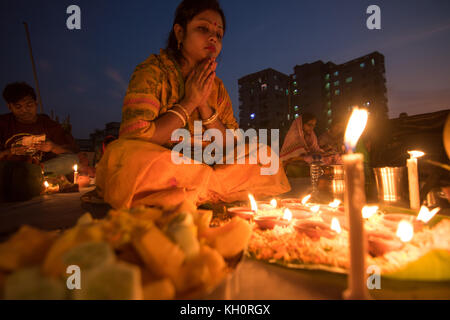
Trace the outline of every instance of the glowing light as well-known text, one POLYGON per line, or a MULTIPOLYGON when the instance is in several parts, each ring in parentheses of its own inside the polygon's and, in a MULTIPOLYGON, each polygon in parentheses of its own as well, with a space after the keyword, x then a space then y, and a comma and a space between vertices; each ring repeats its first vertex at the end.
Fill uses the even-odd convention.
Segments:
POLYGON ((270 204, 273 208, 277 208, 277 203, 276 199, 272 199, 270 202, 270 204))
POLYGON ((47 189, 49 187, 49 183, 46 181, 44 181, 44 185, 47 189))
POLYGON ((377 206, 364 206, 362 210, 362 214, 363 218, 368 219, 372 216, 378 211, 379 207, 377 206))
POLYGON ((312 206, 310 209, 313 213, 317 213, 320 209, 320 205, 314 205, 316 206, 312 206))
POLYGON ((408 151, 409 155, 410 155, 411 159, 416 158, 417 158, 421 157, 425 155, 425 153, 421 151, 413 150, 415 151, 408 151))
POLYGON ((355 148, 358 141, 366 126, 368 118, 368 114, 367 110, 361 109, 354 107, 346 129, 344 140, 347 149, 351 150, 355 148))
POLYGON ((289 221, 293 220, 292 219, 292 213, 287 207, 284 211, 283 219, 289 221))
POLYGON ((257 204, 254 198, 250 193, 248 196, 250 201, 251 209, 252 211, 257 212, 258 209, 257 204))
POLYGON ((412 239, 414 234, 414 230, 413 225, 409 222, 405 220, 403 220, 399 222, 396 234, 400 239, 403 242, 408 242, 412 239))
POLYGON ((310 194, 306 196, 301 200, 301 203, 304 205, 306 205, 306 204, 310 199, 312 195, 310 194))
POLYGON ((341 231, 341 227, 339 221, 336 217, 333 217, 332 221, 331 222, 331 226, 330 228, 335 231, 339 234, 340 234, 342 230, 341 231))
POLYGON ((76 163, 73 167, 74 171, 77 172, 78 168, 77 164, 76 163))
POLYGON ((341 203, 341 201, 337 199, 333 199, 335 200, 327 205, 330 207, 333 208, 338 208, 341 203))
POLYGON ((440 211, 440 208, 435 208, 430 211, 429 210, 427 207, 423 206, 422 206, 417 217, 417 220, 422 222, 427 223, 433 218, 436 213, 440 211))

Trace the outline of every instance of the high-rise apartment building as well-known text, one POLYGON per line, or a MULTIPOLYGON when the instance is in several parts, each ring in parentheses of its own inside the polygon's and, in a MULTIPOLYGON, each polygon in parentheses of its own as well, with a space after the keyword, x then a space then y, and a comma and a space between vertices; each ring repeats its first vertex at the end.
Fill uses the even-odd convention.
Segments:
POLYGON ((278 128, 283 139, 293 120, 306 111, 315 114, 318 120, 316 132, 320 134, 330 126, 333 121, 347 118, 353 106, 357 105, 368 109, 373 120, 388 118, 387 95, 385 73, 384 56, 377 51, 342 64, 318 61, 295 66, 294 73, 289 76, 270 68, 243 77, 238 80, 239 88, 239 119, 241 128, 278 128))

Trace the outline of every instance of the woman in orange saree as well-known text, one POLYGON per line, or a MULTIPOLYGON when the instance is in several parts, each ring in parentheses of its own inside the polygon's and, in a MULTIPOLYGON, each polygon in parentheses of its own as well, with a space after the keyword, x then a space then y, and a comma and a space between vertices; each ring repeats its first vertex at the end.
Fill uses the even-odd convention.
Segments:
POLYGON ((193 135, 195 120, 203 121, 203 129, 216 129, 225 135, 225 129, 237 129, 238 125, 234 117, 230 99, 222 81, 214 74, 217 64, 215 60, 222 48, 222 40, 225 30, 225 18, 217 1, 204 1, 185 0, 178 6, 167 47, 157 55, 153 55, 137 66, 131 78, 122 109, 122 120, 119 139, 109 144, 98 166, 96 180, 98 193, 115 208, 128 208, 141 205, 174 206, 188 199, 197 204, 209 202, 232 202, 247 199, 248 193, 261 197, 277 195, 289 191, 291 187, 281 166, 273 175, 261 175, 262 164, 216 164, 212 166, 197 162, 190 164, 177 164, 172 161, 172 144, 171 137, 174 130, 185 127, 193 135))

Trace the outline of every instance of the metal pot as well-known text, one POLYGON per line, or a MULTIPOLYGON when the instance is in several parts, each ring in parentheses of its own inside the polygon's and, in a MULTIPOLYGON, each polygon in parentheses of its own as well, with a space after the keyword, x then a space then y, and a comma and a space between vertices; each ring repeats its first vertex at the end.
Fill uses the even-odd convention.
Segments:
POLYGON ((344 169, 343 165, 328 165, 326 166, 322 166, 323 173, 319 179, 318 185, 318 189, 321 194, 331 199, 338 199, 343 201, 344 195, 344 169))

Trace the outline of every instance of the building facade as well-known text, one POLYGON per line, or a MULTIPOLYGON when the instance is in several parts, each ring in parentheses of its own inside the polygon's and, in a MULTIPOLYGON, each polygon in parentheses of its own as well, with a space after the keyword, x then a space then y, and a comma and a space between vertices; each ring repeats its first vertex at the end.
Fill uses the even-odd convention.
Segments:
POLYGON ((336 64, 332 62, 324 63, 320 61, 294 66, 294 73, 290 75, 290 102, 290 118, 294 119, 304 112, 314 113, 318 120, 317 129, 319 133, 329 128, 333 121, 337 121, 347 119, 353 106, 363 107, 369 110, 371 120, 388 119, 387 95, 385 73, 384 56, 377 51, 342 64, 336 64))
POLYGON ((243 77, 238 80, 239 88, 239 121, 241 129, 254 128, 280 129, 281 144, 293 120, 305 112, 313 113, 318 119, 316 131, 319 135, 330 127, 333 121, 346 120, 353 106, 360 106, 368 109, 371 121, 387 120, 388 114, 384 56, 377 51, 342 64, 318 61, 295 66, 293 74, 289 76, 270 68, 243 77))
POLYGON ((245 130, 250 128, 259 129, 280 129, 280 136, 284 136, 288 128, 289 98, 289 76, 273 69, 269 68, 243 77, 238 80, 239 88, 239 120, 240 128, 245 130))

